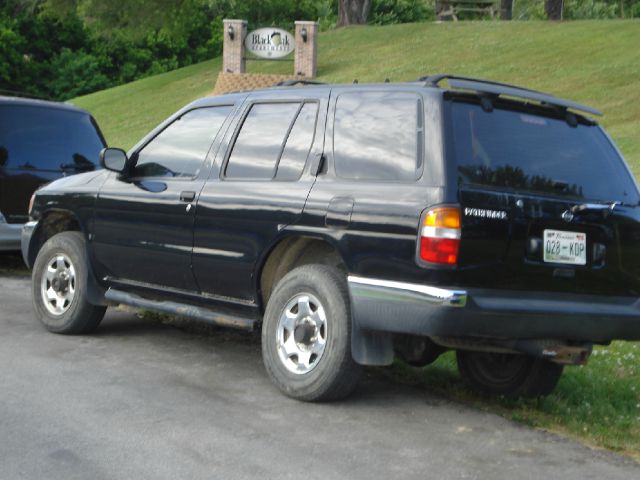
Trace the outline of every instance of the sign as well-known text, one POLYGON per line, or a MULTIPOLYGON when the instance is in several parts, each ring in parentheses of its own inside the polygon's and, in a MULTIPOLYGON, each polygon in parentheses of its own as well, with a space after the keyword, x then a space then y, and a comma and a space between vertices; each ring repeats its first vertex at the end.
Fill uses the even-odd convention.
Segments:
POLYGON ((294 37, 288 32, 284 30, 276 28, 261 28, 248 33, 245 39, 245 47, 248 51, 257 56, 263 58, 272 59, 285 57, 294 51, 295 45, 294 37))

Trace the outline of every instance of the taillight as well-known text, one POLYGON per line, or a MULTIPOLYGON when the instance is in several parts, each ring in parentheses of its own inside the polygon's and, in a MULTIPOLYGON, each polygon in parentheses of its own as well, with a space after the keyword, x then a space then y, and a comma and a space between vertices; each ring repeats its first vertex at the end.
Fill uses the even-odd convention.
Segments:
POLYGON ((459 208, 455 207, 440 207, 429 210, 424 217, 421 227, 420 234, 419 257, 422 261, 434 264, 449 265, 456 265, 457 261, 461 235, 461 217, 459 208))

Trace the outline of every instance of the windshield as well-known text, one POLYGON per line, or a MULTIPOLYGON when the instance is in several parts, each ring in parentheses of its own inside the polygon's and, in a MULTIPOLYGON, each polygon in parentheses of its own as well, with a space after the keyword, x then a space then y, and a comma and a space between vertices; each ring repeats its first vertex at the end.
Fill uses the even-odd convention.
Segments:
POLYGON ((506 190, 535 192, 607 202, 616 201, 636 204, 639 200, 637 189, 622 160, 599 126, 580 124, 572 127, 564 120, 512 110, 498 109, 488 112, 475 103, 452 102, 454 149, 460 183, 502 188, 506 190))

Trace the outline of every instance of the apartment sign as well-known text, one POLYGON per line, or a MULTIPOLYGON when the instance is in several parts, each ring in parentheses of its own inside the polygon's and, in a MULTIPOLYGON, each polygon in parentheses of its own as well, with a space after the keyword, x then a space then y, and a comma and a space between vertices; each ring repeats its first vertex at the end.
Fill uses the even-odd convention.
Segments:
POLYGON ((261 28, 250 32, 246 36, 244 44, 246 49, 253 54, 258 57, 269 59, 273 59, 285 57, 294 51, 295 47, 294 37, 288 32, 284 30, 276 28, 261 28))

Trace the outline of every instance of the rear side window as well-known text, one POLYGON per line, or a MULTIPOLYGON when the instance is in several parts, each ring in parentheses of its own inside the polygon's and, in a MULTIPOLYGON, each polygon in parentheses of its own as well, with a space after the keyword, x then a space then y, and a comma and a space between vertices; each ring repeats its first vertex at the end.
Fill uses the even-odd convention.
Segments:
POLYGON ((360 180, 401 181, 411 181, 419 177, 422 169, 423 141, 423 116, 421 99, 417 94, 401 92, 380 93, 376 92, 343 93, 337 98, 334 126, 334 156, 337 175, 344 178, 360 180))
POLYGON ((318 103, 266 103, 264 104, 254 104, 247 115, 237 137, 226 167, 225 176, 232 179, 261 179, 296 180, 301 174, 313 140, 318 103))
POLYGON ((151 177, 194 177, 198 175, 206 158, 209 149, 222 125, 232 109, 231 105, 193 109, 183 115, 168 126, 139 151, 134 176, 151 177))
POLYGON ((277 167, 276 180, 295 180, 299 178, 306 162, 314 137, 318 107, 318 103, 306 103, 302 107, 289 134, 281 157, 277 167))
POLYGON ((94 125, 90 116, 85 113, 55 108, 19 105, 0 105, 0 167, 25 169, 58 171, 62 170, 77 171, 93 170, 98 164, 100 150, 105 146, 94 125))
POLYGON ((452 101, 453 121, 453 141, 460 183, 495 187, 511 190, 520 190, 593 200, 610 201, 638 202, 638 193, 631 177, 619 156, 599 127, 581 124, 573 128, 564 120, 501 109, 486 112, 479 105, 452 101))

